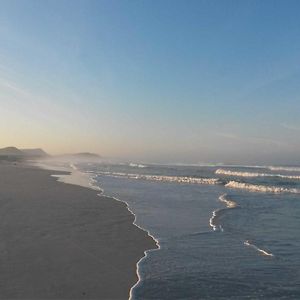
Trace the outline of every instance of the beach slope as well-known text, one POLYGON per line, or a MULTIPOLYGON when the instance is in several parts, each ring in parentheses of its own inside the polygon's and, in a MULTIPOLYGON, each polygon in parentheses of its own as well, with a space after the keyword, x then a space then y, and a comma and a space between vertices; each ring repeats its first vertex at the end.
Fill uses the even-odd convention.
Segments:
POLYGON ((17 164, 1 162, 0 169, 0 299, 128 299, 130 288, 137 282, 136 264, 143 255, 145 250, 156 247, 155 242, 143 231, 133 225, 134 217, 127 209, 125 204, 110 198, 97 196, 97 192, 83 187, 61 183, 56 178, 49 176, 55 172, 17 164))

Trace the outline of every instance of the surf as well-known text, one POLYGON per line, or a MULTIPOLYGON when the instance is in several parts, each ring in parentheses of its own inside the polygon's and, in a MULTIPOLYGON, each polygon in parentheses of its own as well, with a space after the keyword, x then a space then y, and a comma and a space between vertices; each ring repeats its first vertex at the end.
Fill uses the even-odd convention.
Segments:
POLYGON ((227 198, 227 193, 223 194, 218 198, 218 200, 226 205, 226 208, 218 209, 213 211, 212 214, 211 218, 209 220, 209 225, 212 227, 213 231, 221 231, 223 232, 224 230, 221 224, 219 224, 219 220, 222 214, 226 212, 226 210, 231 209, 233 209, 239 207, 237 203, 236 202, 232 200, 227 198))
POLYGON ((295 188, 286 188, 274 186, 257 185, 255 184, 246 183, 235 181, 230 181, 224 185, 226 186, 224 187, 230 188, 246 190, 252 192, 272 193, 276 194, 285 193, 290 193, 299 194, 300 190, 295 188))
POLYGON ((215 174, 222 175, 240 177, 247 177, 251 178, 260 177, 276 177, 286 179, 300 180, 300 176, 276 174, 266 173, 247 172, 235 171, 234 171, 223 169, 220 169, 216 170, 215 174))
POLYGON ((113 177, 132 179, 147 180, 151 181, 170 182, 180 183, 187 184, 205 184, 212 185, 221 184, 221 181, 217 178, 199 178, 195 177, 179 176, 175 176, 155 175, 139 174, 133 173, 111 172, 98 172, 99 175, 103 175, 113 177))

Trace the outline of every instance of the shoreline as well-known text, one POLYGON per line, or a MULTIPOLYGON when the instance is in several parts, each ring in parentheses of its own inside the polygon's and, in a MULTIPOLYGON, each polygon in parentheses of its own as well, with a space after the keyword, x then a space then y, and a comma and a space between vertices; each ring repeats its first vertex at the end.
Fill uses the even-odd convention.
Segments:
MULTIPOLYGON (((0 205, 5 197, 12 199, 14 208, 18 211, 19 198, 24 198, 27 202, 26 212, 33 224, 27 224, 24 220, 17 222, 22 214, 22 210, 11 217, 6 211, 6 226, 2 227, 2 240, 7 243, 6 253, 0 252, 1 257, 4 261, 8 255, 16 258, 11 261, 6 262, 4 267, 8 272, 0 277, 0 283, 7 282, 0 290, 0 297, 7 299, 38 299, 42 298, 53 299, 126 299, 132 299, 132 290, 140 281, 139 269, 138 265, 147 255, 147 251, 156 250, 159 246, 156 240, 147 231, 135 224, 136 217, 125 202, 115 198, 106 196, 100 191, 96 191, 87 186, 78 185, 73 182, 64 182, 57 177, 68 178, 72 172, 55 170, 46 170, 29 164, 20 163, 14 164, 0 162, 1 190, 0 205), (14 220, 18 223, 18 227, 29 226, 25 236, 20 235, 17 231, 5 239, 6 227, 14 227, 14 220), (36 271, 32 274, 26 274, 24 281, 19 278, 14 283, 15 271, 25 272, 24 267, 31 263, 35 265, 36 271), (33 254, 33 262, 24 256, 22 250, 22 239, 34 240, 35 244, 25 244, 30 255, 38 251, 38 262, 33 254), (32 239, 35 234, 43 229, 47 229, 47 251, 43 252, 43 236, 39 239, 32 239), (65 265, 67 270, 71 269, 74 273, 67 271, 65 275, 73 277, 73 281, 65 278, 60 272, 47 274, 47 268, 60 270, 65 265), (54 249, 58 247, 64 257, 52 255, 49 247, 54 249), (58 218, 45 221, 40 215, 47 217, 51 211, 58 218), (82 220, 77 216, 82 214, 81 210, 86 210, 86 214, 90 214, 92 218, 86 217, 82 220), (90 269, 87 264, 91 259, 101 266, 98 271, 94 264, 90 262, 90 269), (36 279, 45 288, 34 289, 36 279), (15 261, 20 261, 16 270, 12 270, 11 265, 15 261), (80 285, 85 285, 87 290, 79 294, 80 285), (14 256, 10 252, 9 244, 14 244, 14 256), (72 214, 71 223, 64 219, 64 211, 69 219, 72 214), (56 205, 63 206, 63 210, 53 210, 56 205), (83 273, 89 274, 88 278, 82 275, 78 279, 76 275, 83 273), (59 192, 72 194, 65 198, 59 192), (53 195, 57 192, 61 199, 57 200, 53 195), (78 235, 77 239, 71 240, 70 235, 78 235), (43 205, 51 207, 49 211, 43 207, 39 208, 43 205), (32 207, 36 210, 37 214, 30 212, 32 207), (14 197, 10 196, 13 186, 15 190, 13 191, 14 197), (60 286, 59 290, 55 288, 49 288, 52 286, 60 286), (98 276, 102 280, 96 280, 93 276, 98 276), (11 179, 16 177, 16 181, 12 184, 11 179), (43 201, 41 205, 37 192, 43 201), (18 285, 17 291, 11 286, 18 285), (67 226, 70 233, 65 232, 67 226), (56 241, 63 245, 57 246, 56 241), (90 227, 82 232, 84 227, 90 227), (69 240, 64 240, 65 235, 69 240), (47 257, 46 262, 43 256, 47 257), (55 179, 52 175, 57 175, 55 179), (39 186, 39 181, 43 187, 39 186), (105 244, 100 243, 105 240, 105 244), (69 248, 74 248, 71 252, 69 248), (52 227, 56 229, 51 231, 52 227)), ((21 205, 25 205, 23 200, 21 205)))
POLYGON ((131 223, 141 230, 147 233, 148 236, 155 242, 156 246, 156 248, 146 249, 144 252, 144 254, 136 264, 136 272, 138 279, 136 283, 131 287, 128 300, 133 300, 133 290, 138 286, 141 281, 140 268, 140 263, 147 258, 149 252, 161 250, 161 246, 158 239, 155 238, 149 231, 144 228, 140 226, 136 223, 136 216, 130 208, 129 204, 126 201, 118 199, 119 198, 107 196, 103 195, 106 197, 113 198, 111 199, 125 203, 128 211, 134 216, 134 221, 135 222, 131 223))
MULTIPOLYGON (((134 220, 132 224, 144 232, 146 232, 149 237, 155 242, 157 248, 152 248, 144 250, 144 255, 137 261, 136 266, 136 274, 138 279, 134 285, 130 288, 128 300, 133 300, 133 292, 134 288, 138 286, 141 281, 140 268, 140 263, 147 258, 149 252, 156 251, 162 248, 161 247, 158 239, 157 239, 146 229, 140 226, 136 222, 136 216, 130 208, 129 204, 125 201, 108 195, 105 195, 105 191, 101 188, 92 184, 94 180, 92 176, 91 176, 78 170, 74 164, 70 164, 70 168, 67 172, 71 173, 66 175, 65 174, 59 175, 54 174, 50 175, 58 179, 58 181, 66 184, 77 185, 85 187, 94 190, 99 191, 98 196, 102 197, 106 197, 125 204, 127 209, 134 218, 134 220), (77 173, 76 177, 73 173, 77 173)), ((50 167, 50 165, 42 164, 36 165, 43 169, 54 171, 60 171, 56 170, 54 166, 50 167)))

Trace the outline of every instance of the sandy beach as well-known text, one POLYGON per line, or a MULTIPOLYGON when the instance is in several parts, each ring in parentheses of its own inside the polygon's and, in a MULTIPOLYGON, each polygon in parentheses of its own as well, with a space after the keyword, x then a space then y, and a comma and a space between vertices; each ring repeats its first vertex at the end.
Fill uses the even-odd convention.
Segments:
POLYGON ((79 186, 62 183, 49 175, 60 173, 27 166, 20 163, 14 164, 0 161, 0 299, 128 299, 130 288, 137 282, 136 264, 143 255, 145 250, 156 247, 155 242, 143 231, 133 225, 134 217, 127 209, 125 204, 107 197, 98 196, 96 191, 79 186))

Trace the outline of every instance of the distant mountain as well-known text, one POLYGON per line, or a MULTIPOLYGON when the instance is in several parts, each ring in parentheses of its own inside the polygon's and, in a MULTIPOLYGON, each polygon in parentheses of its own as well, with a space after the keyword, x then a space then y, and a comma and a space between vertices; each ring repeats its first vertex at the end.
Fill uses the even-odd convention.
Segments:
POLYGON ((15 147, 5 147, 7 148, 0 149, 0 158, 3 159, 19 159, 49 159, 65 161, 89 162, 93 162, 98 161, 102 158, 100 155, 94 153, 86 152, 71 154, 67 154, 55 156, 51 156, 44 151, 44 150, 40 148, 30 149, 19 149, 15 147))
POLYGON ((44 150, 40 148, 35 148, 37 149, 21 149, 21 150, 24 154, 25 156, 36 157, 49 157, 49 153, 48 155, 44 150))
POLYGON ((19 149, 15 147, 8 147, 0 149, 0 157, 11 158, 45 158, 50 156, 43 150, 38 148, 36 149, 19 149))
POLYGON ((22 151, 15 147, 8 147, 0 149, 0 156, 12 156, 16 157, 16 156, 20 157, 25 155, 24 154, 22 151))

